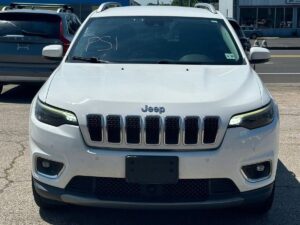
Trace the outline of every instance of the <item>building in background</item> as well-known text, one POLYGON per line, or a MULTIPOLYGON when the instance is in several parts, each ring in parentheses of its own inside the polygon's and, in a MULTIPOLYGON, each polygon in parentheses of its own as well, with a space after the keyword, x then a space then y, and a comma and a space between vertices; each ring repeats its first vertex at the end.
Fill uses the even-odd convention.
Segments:
MULTIPOLYGON (((200 0, 199 2, 213 3, 225 16, 236 19, 242 26, 259 30, 263 36, 274 36, 283 37, 300 36, 300 0, 200 0)), ((77 15, 83 20, 94 10, 99 7, 100 4, 107 1, 115 1, 120 3, 125 6, 138 4, 138 3, 147 5, 147 3, 152 2, 152 4, 169 4, 176 5, 181 4, 187 6, 192 5, 199 0, 196 0, 119 0, 20 0, 20 2, 30 3, 34 2, 43 3, 67 4, 72 5, 77 15)), ((19 0, 0 0, 0 6, 8 5, 12 2, 16 2, 19 0)))
POLYGON ((240 25, 254 28, 260 30, 263 34, 263 36, 274 36, 283 37, 300 36, 300 0, 219 0, 219 9, 225 16, 232 17, 238 20, 240 25))

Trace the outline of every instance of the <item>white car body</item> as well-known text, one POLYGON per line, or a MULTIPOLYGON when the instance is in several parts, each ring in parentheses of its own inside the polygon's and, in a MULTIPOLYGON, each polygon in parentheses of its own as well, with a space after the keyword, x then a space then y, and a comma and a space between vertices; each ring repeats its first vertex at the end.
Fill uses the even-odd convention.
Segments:
MULTIPOLYGON (((120 7, 92 13, 82 26, 91 18, 125 16, 163 16, 214 18, 223 19, 234 37, 245 61, 244 65, 191 65, 113 64, 68 63, 64 59, 61 64, 52 75, 33 100, 30 119, 30 145, 32 160, 32 176, 39 183, 62 189, 66 187, 73 177, 79 176, 119 178, 126 178, 125 163, 126 156, 131 155, 154 156, 177 156, 179 160, 179 179, 202 179, 225 178, 232 180, 241 193, 256 190, 272 184, 275 180, 278 157, 278 144, 279 126, 278 109, 274 102, 275 117, 272 123, 257 129, 250 130, 242 127, 228 128, 228 124, 234 115, 255 110, 267 105, 273 99, 250 64, 234 31, 224 16, 219 13, 214 14, 205 9, 166 7, 120 7), (86 118, 88 114, 115 115, 120 115, 124 123, 126 115, 139 115, 142 119, 149 115, 159 115, 162 119, 168 116, 179 116, 182 120, 187 116, 197 115, 202 120, 208 116, 216 116, 220 117, 218 133, 215 142, 210 144, 199 143, 195 145, 187 145, 182 142, 184 133, 180 132, 179 145, 165 145, 162 134, 160 144, 155 146, 142 143, 135 145, 130 145, 126 143, 123 136, 121 143, 117 144, 108 143, 104 137, 104 142, 95 142, 90 140, 86 118), (42 102, 55 107, 73 112, 77 117, 79 126, 69 125, 63 125, 56 127, 41 122, 36 118, 35 111, 36 103, 38 99, 42 102), (254 181, 246 178, 240 167, 266 161, 271 161, 271 174, 264 179, 254 181), (48 176, 37 171, 36 161, 37 157, 63 163, 63 170, 56 176, 48 176), (141 110, 146 105, 153 107, 164 107, 164 112, 145 112, 141 110)), ((61 202, 83 205, 96 205, 112 207, 181 207, 213 205, 238 205, 243 203, 244 199, 240 197, 211 202, 189 203, 168 203, 107 201, 64 194, 59 197, 61 202)), ((74 41, 69 48, 72 49, 74 41)), ((201 131, 203 126, 201 122, 201 131)))

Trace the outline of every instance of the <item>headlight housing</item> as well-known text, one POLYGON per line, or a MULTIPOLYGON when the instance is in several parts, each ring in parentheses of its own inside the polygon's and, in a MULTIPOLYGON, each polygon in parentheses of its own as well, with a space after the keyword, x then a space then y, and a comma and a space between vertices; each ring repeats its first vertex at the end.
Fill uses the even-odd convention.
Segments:
POLYGON ((229 128, 236 127, 243 127, 249 129, 254 129, 262 127, 267 125, 273 122, 274 116, 274 109, 273 102, 270 102, 269 104, 259 109, 249 112, 233 116, 230 121, 229 126, 229 128))
POLYGON ((38 120, 43 123, 57 127, 65 124, 74 125, 78 125, 78 122, 76 117, 74 113, 64 110, 51 106, 41 102, 40 100, 37 100, 35 110, 35 115, 37 119, 38 120))

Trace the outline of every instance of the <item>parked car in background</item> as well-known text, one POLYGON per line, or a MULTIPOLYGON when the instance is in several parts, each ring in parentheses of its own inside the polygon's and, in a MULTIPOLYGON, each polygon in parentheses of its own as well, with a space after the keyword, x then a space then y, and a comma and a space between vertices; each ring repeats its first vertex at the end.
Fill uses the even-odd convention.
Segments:
POLYGON ((56 68, 60 62, 60 59, 52 60, 42 57, 42 49, 49 44, 59 44, 63 45, 63 51, 66 52, 70 43, 81 23, 77 16, 73 13, 73 9, 66 5, 55 5, 14 3, 9 6, 4 7, 0 13, 0 94, 4 84, 12 83, 35 82, 44 82, 56 68))
POLYGON ((243 47, 246 52, 249 52, 251 47, 251 43, 249 39, 250 38, 247 38, 245 34, 241 28, 238 22, 235 20, 231 18, 228 18, 228 22, 229 21, 231 25, 234 29, 243 47))
POLYGON ((262 37, 263 35, 262 31, 261 31, 257 29, 252 26, 241 26, 241 27, 244 32, 246 36, 247 37, 253 39, 257 39, 258 37, 262 37))

